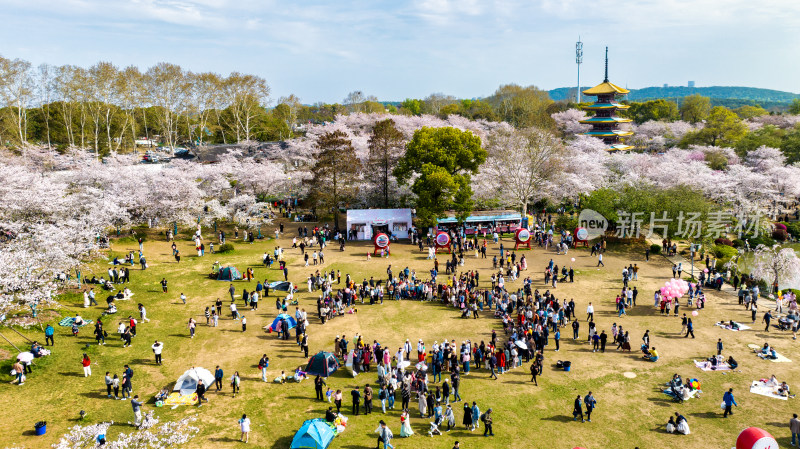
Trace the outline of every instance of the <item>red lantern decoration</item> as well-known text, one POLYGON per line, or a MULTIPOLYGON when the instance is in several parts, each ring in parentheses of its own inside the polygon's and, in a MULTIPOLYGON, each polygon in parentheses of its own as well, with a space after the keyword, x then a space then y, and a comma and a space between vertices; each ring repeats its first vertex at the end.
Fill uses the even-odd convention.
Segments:
POLYGON ((390 255, 390 239, 388 235, 384 233, 377 233, 373 239, 374 246, 374 250, 373 254, 377 253, 381 250, 385 250, 390 255))
POLYGON ((778 443, 769 433, 762 429, 754 427, 750 427, 743 430, 739 435, 736 442, 736 449, 778 449, 778 443))
POLYGON ((435 246, 437 253, 439 249, 446 249, 449 254, 451 251, 450 246, 451 238, 447 232, 439 231, 436 236, 434 240, 435 240, 435 246))
POLYGON ((515 250, 517 250, 520 245, 525 246, 529 249, 531 249, 531 242, 532 238, 531 234, 529 230, 525 228, 520 228, 515 231, 515 250))

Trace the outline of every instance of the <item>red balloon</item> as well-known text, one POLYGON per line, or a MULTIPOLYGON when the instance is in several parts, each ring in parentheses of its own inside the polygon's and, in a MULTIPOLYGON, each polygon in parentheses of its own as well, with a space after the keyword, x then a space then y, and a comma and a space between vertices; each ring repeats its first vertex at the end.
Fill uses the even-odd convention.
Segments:
POLYGON ((762 429, 754 427, 750 427, 743 430, 739 435, 736 442, 736 449, 778 449, 778 444, 771 434, 762 429))

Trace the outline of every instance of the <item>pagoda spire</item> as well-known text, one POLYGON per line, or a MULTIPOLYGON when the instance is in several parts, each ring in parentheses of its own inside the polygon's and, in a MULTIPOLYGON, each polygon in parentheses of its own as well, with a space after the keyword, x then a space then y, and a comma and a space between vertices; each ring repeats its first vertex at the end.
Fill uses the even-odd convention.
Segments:
POLYGON ((606 45, 605 52, 605 75, 604 82, 609 82, 608 71, 608 48, 606 45))

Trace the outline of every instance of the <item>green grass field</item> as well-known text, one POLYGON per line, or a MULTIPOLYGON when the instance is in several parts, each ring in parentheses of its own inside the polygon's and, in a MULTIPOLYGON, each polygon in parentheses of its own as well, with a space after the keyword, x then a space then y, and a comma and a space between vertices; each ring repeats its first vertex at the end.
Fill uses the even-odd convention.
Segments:
MULTIPOLYGON (((721 319, 749 322, 749 316, 733 297, 711 293, 706 307, 695 320, 697 339, 681 338, 679 317, 662 317, 652 305, 652 293, 672 274, 666 261, 659 256, 646 263, 639 248, 612 247, 605 257, 606 268, 597 269, 587 250, 572 250, 567 257, 537 248, 528 252, 528 272, 537 288, 545 290, 541 273, 549 259, 575 266, 576 283, 558 285, 557 298, 575 298, 579 320, 589 301, 595 303, 597 327, 610 333, 611 323, 622 324, 631 334, 634 352, 593 353, 584 339, 588 328, 582 320, 581 340, 573 342, 569 328, 562 332, 562 351, 555 353, 551 342, 545 354, 545 368, 538 387, 531 385, 527 365, 492 380, 482 368, 463 377, 461 395, 466 401, 477 401, 482 411, 494 408, 494 439, 460 428, 442 436, 428 437, 429 420, 420 418, 416 407, 412 407, 413 438, 392 441, 397 448, 450 448, 457 439, 464 448, 524 447, 575 448, 733 447, 738 433, 747 426, 759 426, 771 432, 784 447, 789 445, 788 421, 795 408, 795 398, 784 402, 748 392, 750 381, 775 375, 797 389, 798 369, 795 363, 772 363, 756 358, 745 345, 769 342, 791 360, 798 357, 790 334, 755 326, 753 331, 731 332, 712 325, 721 319), (636 262, 642 267, 638 282, 640 303, 621 319, 613 312, 622 266, 636 262), (703 396, 680 405, 659 391, 674 373, 701 379, 703 396), (741 372, 702 372, 691 361, 713 355, 718 337, 724 340, 726 351, 740 362, 741 372), (591 390, 599 402, 591 423, 572 422, 572 399, 591 390), (665 434, 664 423, 677 410, 687 417, 693 433, 687 436, 665 434), (646 328, 662 358, 657 364, 642 360, 636 348, 646 328), (739 406, 732 417, 723 420, 719 405, 724 391, 732 386, 739 406), (573 361, 571 373, 554 369, 557 359, 573 361), (636 378, 623 377, 624 372, 636 373, 636 378)), ((278 245, 288 249, 295 226, 289 224, 285 237, 251 244, 236 242, 233 254, 196 257, 192 241, 178 241, 184 259, 176 264, 168 244, 154 234, 144 245, 150 268, 142 273, 137 266, 131 272, 134 301, 118 301, 119 313, 103 320, 110 335, 106 346, 97 346, 89 326, 73 339, 68 328, 57 327, 54 355, 38 360, 25 386, 9 385, 10 360, 4 361, 0 398, 0 443, 9 447, 47 447, 77 423, 79 410, 87 411, 86 423, 114 421, 111 434, 130 431, 133 418, 129 402, 106 399, 103 373, 121 374, 125 363, 134 369, 134 393, 148 400, 145 411, 154 409, 153 396, 191 366, 222 367, 227 377, 238 370, 242 377, 241 394, 234 399, 226 381, 223 392, 210 392, 205 407, 158 408, 155 414, 165 421, 195 415, 201 431, 190 447, 239 447, 237 419, 245 412, 252 420, 251 446, 288 449, 293 434, 305 419, 323 416, 328 404, 315 401, 312 381, 280 385, 261 382, 256 365, 262 353, 270 355, 269 380, 284 370, 290 372, 306 361, 294 340, 282 341, 260 329, 276 317, 275 296, 260 300, 258 312, 243 311, 248 320, 247 333, 228 316, 228 282, 213 281, 206 276, 215 260, 244 269, 253 266, 257 279, 280 280, 283 275, 276 269, 268 271, 260 263, 262 254, 278 245), (114 331, 120 319, 136 316, 139 301, 146 305, 151 322, 141 324, 132 347, 123 348, 114 331), (206 327, 203 312, 218 296, 225 301, 219 328, 206 327), (150 346, 156 338, 165 343, 163 366, 155 366, 150 346), (83 351, 92 357, 93 376, 84 379, 80 363, 83 351), (46 436, 33 436, 33 424, 41 419, 49 422, 46 436), (186 324, 190 316, 198 321, 197 338, 189 339, 186 324), (170 293, 162 294, 159 283, 162 277, 169 279, 170 293), (181 291, 189 297, 187 306, 179 301, 181 291)), ((429 348, 433 340, 489 340, 493 328, 502 336, 501 323, 486 313, 478 319, 461 320, 459 311, 437 304, 405 301, 359 306, 357 314, 341 316, 321 326, 316 317, 315 293, 307 293, 305 279, 316 267, 303 267, 299 250, 287 249, 290 279, 300 285, 299 304, 309 312, 310 351, 331 350, 335 335, 362 333, 367 341, 377 340, 395 351, 407 339, 423 338, 429 348)), ((433 264, 409 244, 393 244, 390 259, 365 258, 372 245, 362 242, 349 245, 343 254, 334 246, 327 248, 325 269, 350 273, 356 281, 373 276, 383 279, 388 262, 397 271, 409 265, 424 279, 433 264)), ((399 410, 371 416, 350 417, 348 429, 333 441, 331 448, 374 448, 378 419, 384 419, 399 436, 399 410)), ((376 381, 374 372, 352 378, 343 368, 328 380, 329 387, 345 391, 344 414, 350 413, 349 389, 376 381)), ((101 314, 105 294, 98 292, 99 307, 84 309, 78 292, 66 292, 58 313, 67 317, 77 312, 91 320, 101 314)), ((488 260, 468 257, 464 270, 480 269, 483 286, 488 285, 492 258, 499 248, 491 243, 488 260)), ((138 247, 131 239, 113 242, 108 259, 138 247)), ((38 326, 18 331, 30 339, 44 340, 38 326)), ((22 349, 25 339, 5 328, 2 333, 22 349)), ((109 267, 107 260, 98 260, 92 267, 99 277, 109 267)), ((237 291, 254 289, 255 282, 237 281, 237 291)), ((457 424, 462 420, 461 405, 455 405, 457 424)), ((4 340, 0 348, 16 353, 4 340)), ((519 281, 507 285, 515 288, 523 284, 519 281)))

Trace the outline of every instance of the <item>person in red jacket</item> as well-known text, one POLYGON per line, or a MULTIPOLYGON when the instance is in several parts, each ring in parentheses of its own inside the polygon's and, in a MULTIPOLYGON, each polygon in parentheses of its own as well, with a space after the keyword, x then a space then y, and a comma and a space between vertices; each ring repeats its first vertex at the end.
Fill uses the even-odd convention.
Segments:
POLYGON ((89 377, 91 374, 91 363, 90 359, 86 353, 83 354, 82 364, 84 372, 85 377, 89 377))

